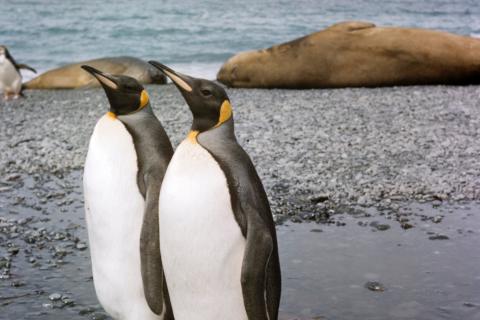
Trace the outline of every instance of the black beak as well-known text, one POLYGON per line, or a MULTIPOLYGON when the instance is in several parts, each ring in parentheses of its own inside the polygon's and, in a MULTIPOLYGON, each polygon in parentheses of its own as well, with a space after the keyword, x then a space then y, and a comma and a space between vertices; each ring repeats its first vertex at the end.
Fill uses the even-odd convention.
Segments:
POLYGON ((186 92, 190 92, 194 89, 192 89, 193 85, 193 79, 190 77, 176 72, 170 68, 158 62, 154 61, 149 61, 149 63, 158 69, 168 77, 169 77, 176 86, 182 91, 186 92))
POLYGON ((86 65, 82 65, 81 68, 85 70, 94 76, 102 85, 105 88, 116 90, 119 87, 117 81, 114 76, 110 75, 112 74, 105 73, 90 66, 86 65))

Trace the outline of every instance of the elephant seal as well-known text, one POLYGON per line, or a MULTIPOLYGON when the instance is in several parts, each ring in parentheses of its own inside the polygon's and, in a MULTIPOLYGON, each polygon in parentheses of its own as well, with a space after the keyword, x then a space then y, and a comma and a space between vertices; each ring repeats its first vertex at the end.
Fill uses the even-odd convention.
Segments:
POLYGON ((89 65, 110 74, 129 76, 134 78, 142 84, 166 84, 166 77, 160 71, 141 59, 126 56, 124 57, 109 57, 80 62, 67 65, 46 72, 27 82, 23 85, 25 89, 72 89, 98 87, 99 83, 93 76, 86 72, 80 67, 83 65, 89 65))
POLYGON ((266 49, 239 53, 228 60, 217 73, 217 80, 230 87, 262 88, 289 88, 294 89, 356 87, 372 87, 402 85, 450 84, 460 85, 471 84, 480 84, 480 39, 456 35, 449 33, 423 29, 388 27, 376 27, 373 23, 359 22, 343 22, 298 39, 266 49))

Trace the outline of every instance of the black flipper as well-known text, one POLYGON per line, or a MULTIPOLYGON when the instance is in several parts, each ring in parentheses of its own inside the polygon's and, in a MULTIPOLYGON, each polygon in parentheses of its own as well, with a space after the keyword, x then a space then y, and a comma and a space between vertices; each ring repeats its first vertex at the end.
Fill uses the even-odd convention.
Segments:
POLYGON ((145 296, 149 306, 154 313, 159 314, 165 311, 164 320, 173 320, 173 314, 169 298, 161 260, 159 240, 159 229, 158 204, 160 187, 169 162, 173 154, 173 148, 161 124, 153 114, 152 108, 148 105, 136 113, 125 116, 118 116, 119 120, 123 122, 132 136, 137 154, 138 168, 137 184, 146 201, 144 216, 140 240, 141 270, 145 296))
POLYGON ((18 72, 21 70, 19 69, 27 69, 35 73, 37 73, 35 69, 25 64, 18 64, 9 51, 6 47, 4 47, 5 51, 6 58, 10 61, 18 72))
POLYGON ((5 55, 7 59, 11 62, 17 71, 19 71, 19 68, 17 63, 6 47, 4 47, 5 51, 5 55))
POLYGON ((159 192, 154 183, 152 184, 149 180, 157 178, 145 176, 146 196, 146 203, 140 240, 141 266, 142 279, 144 283, 144 290, 148 305, 154 313, 159 314, 163 313, 164 304, 163 289, 165 284, 160 253, 159 236, 158 202, 159 192))
POLYGON ((233 119, 231 118, 226 122, 216 128, 198 134, 198 142, 212 155, 226 175, 231 198, 232 208, 237 222, 247 242, 243 261, 241 278, 243 295, 247 315, 250 320, 277 320, 281 289, 281 276, 275 227, 266 193, 250 158, 236 140, 233 129, 233 119))
POLYGON ((247 240, 242 267, 241 280, 244 302, 247 314, 250 319, 266 320, 271 319, 277 319, 266 314, 273 308, 268 304, 266 297, 267 291, 267 273, 269 269, 269 265, 273 250, 273 241, 269 232, 262 227, 262 222, 256 210, 250 207, 245 209, 249 217, 247 225, 247 240))
POLYGON ((26 69, 32 71, 33 73, 37 73, 37 72, 34 68, 29 66, 30 65, 24 64, 18 64, 17 67, 17 69, 26 69))

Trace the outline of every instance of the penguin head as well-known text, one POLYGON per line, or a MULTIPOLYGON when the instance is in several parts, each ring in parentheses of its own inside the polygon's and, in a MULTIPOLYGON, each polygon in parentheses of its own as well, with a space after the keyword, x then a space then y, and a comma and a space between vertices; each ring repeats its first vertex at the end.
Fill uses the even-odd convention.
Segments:
POLYGON ((108 98, 110 105, 110 111, 116 115, 127 115, 140 110, 149 104, 149 99, 148 94, 141 84, 135 79, 129 76, 108 74, 87 65, 80 66, 95 77, 101 84, 108 98))
POLYGON ((179 90, 186 101, 193 115, 193 119, 192 130, 202 132, 221 125, 232 117, 232 110, 229 99, 224 89, 219 85, 212 81, 194 78, 177 72, 162 64, 155 61, 148 62, 159 69, 168 77, 169 77, 179 90))

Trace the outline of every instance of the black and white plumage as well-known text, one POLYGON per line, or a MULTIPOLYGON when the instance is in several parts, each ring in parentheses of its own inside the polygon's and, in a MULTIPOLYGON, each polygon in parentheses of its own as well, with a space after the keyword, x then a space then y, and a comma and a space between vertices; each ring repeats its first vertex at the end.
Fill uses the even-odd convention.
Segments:
POLYGON ((84 172, 84 191, 86 216, 91 255, 93 276, 97 297, 104 308, 114 319, 129 320, 172 320, 173 318, 164 277, 160 253, 158 229, 158 198, 163 178, 168 164, 173 153, 173 148, 161 124, 152 111, 147 93, 139 83, 131 77, 107 74, 88 66, 82 67, 96 77, 102 85, 110 103, 110 111, 99 120, 91 137, 84 172))
POLYGON ((157 62, 151 63, 170 77, 185 99, 193 115, 193 123, 189 135, 177 148, 167 170, 161 189, 159 204, 160 240, 161 254, 174 315, 177 320, 205 320, 218 319, 241 320, 277 320, 281 289, 281 276, 275 227, 265 191, 251 160, 235 138, 232 110, 228 97, 223 88, 213 82, 183 75, 157 62))
POLYGON ((15 99, 20 97, 22 89, 22 76, 19 69, 27 69, 31 71, 36 73, 36 70, 27 65, 23 64, 18 64, 9 52, 6 46, 0 46, 0 91, 3 92, 4 97, 7 101, 11 96, 15 99))

